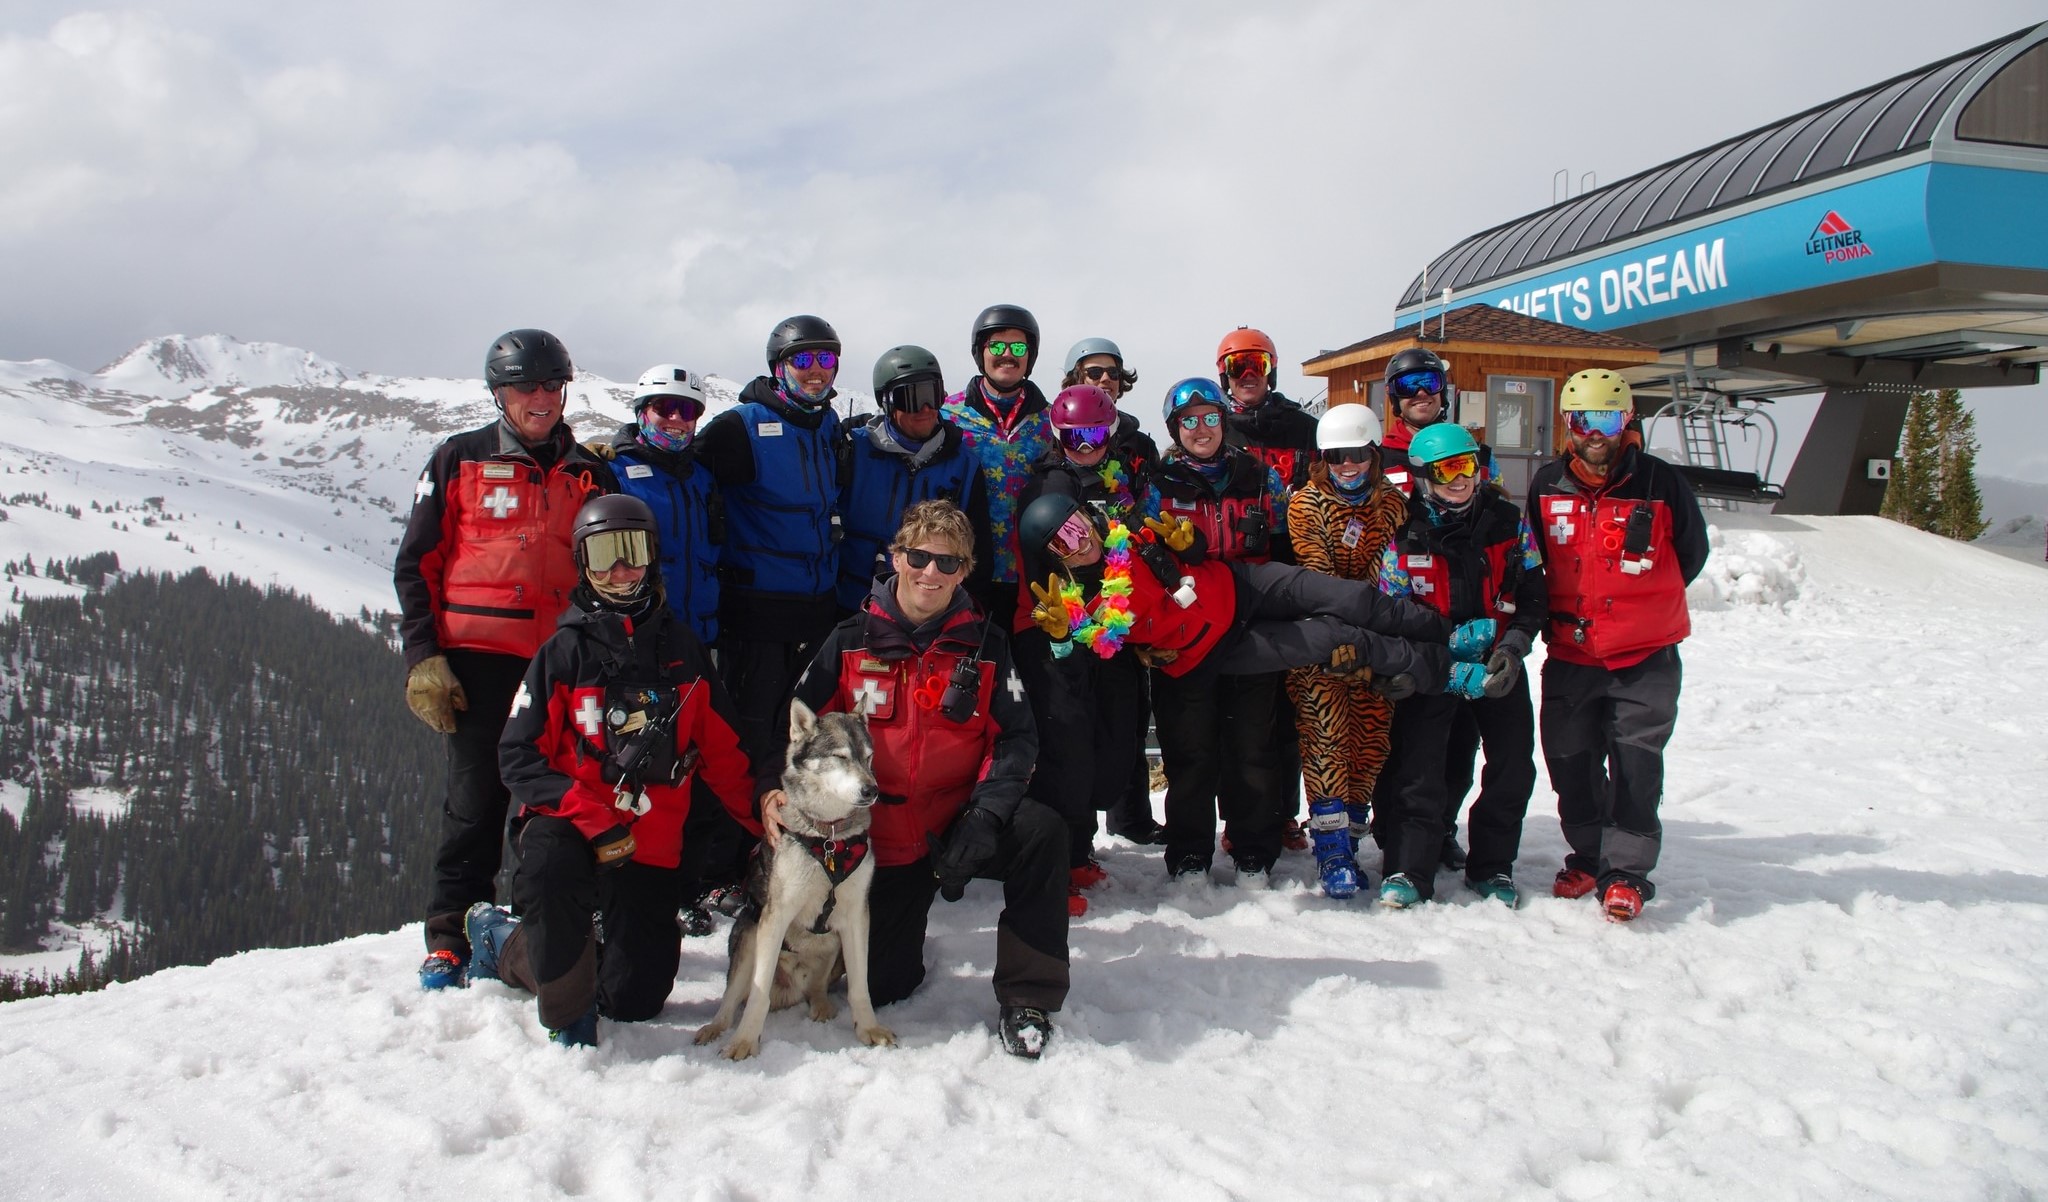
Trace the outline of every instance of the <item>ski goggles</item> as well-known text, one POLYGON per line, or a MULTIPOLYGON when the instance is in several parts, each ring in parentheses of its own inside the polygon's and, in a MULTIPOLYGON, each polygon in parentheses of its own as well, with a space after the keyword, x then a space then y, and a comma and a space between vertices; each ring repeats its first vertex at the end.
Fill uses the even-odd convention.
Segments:
POLYGON ((1202 427, 1214 429, 1222 425, 1222 415, 1220 411, 1213 411, 1201 414, 1184 414, 1177 419, 1181 430, 1192 431, 1202 427))
POLYGON ((1464 452, 1431 462, 1424 465, 1430 479, 1436 484, 1445 485, 1468 476, 1476 476, 1479 471, 1479 461, 1476 453, 1464 452))
POLYGON ((1442 395, 1446 387, 1444 373, 1433 369, 1422 369, 1399 374, 1387 383, 1387 389, 1390 395, 1398 400, 1407 400, 1426 394, 1442 395))
POLYGON ((1262 351, 1240 351, 1226 354, 1221 363, 1223 373, 1227 378, 1236 379, 1248 376, 1267 377, 1272 373, 1274 361, 1272 356, 1262 351))
POLYGON ((1626 427, 1631 415, 1624 410, 1574 410, 1566 413, 1567 425, 1572 434, 1580 437, 1599 436, 1611 439, 1619 435, 1626 427))
POLYGON ((660 418, 687 421, 697 421, 705 411, 704 403, 693 398, 669 396, 655 396, 641 399, 639 403, 643 409, 660 418))
POLYGON ((787 362, 797 370, 808 370, 814 367, 825 370, 835 370, 839 363, 839 353, 831 350, 800 350, 787 356, 787 362))
POLYGON ((995 358, 1027 359, 1029 354, 1029 341, 1019 340, 1017 341, 990 341, 984 345, 984 356, 995 358))
POLYGON ((562 378, 542 381, 523 381, 508 386, 521 395, 533 395, 539 392, 558 394, 565 389, 567 381, 562 378))
POLYGON ((1333 465, 1372 464, 1377 458, 1378 450, 1376 443, 1358 447, 1338 447, 1322 449, 1319 453, 1322 463, 1333 465))
POLYGON ((1093 529, 1086 515, 1079 510, 1068 517, 1047 542, 1047 549, 1062 560, 1084 550, 1093 536, 1093 529))
POLYGON ((593 575, 606 573, 622 563, 629 568, 647 568, 652 562, 652 543, 648 532, 643 530, 623 530, 619 531, 602 531, 585 536, 582 546, 586 570, 593 575))
POLYGON ((945 393, 941 380, 930 378, 903 381, 892 385, 884 392, 883 400, 886 407, 894 412, 916 413, 939 408, 944 403, 945 393))
POLYGON ((1089 451, 1106 446, 1113 428, 1105 425, 1093 425, 1062 428, 1058 431, 1060 438, 1064 446, 1071 450, 1080 451, 1089 451))
POLYGON ((936 553, 919 548, 901 550, 907 565, 914 571, 922 570, 928 566, 935 565, 942 574, 951 575, 961 571, 965 565, 966 558, 960 555, 936 553))
POLYGON ((1114 365, 1090 365, 1081 369, 1082 375, 1088 382, 1100 384, 1110 379, 1120 379, 1121 369, 1114 365))

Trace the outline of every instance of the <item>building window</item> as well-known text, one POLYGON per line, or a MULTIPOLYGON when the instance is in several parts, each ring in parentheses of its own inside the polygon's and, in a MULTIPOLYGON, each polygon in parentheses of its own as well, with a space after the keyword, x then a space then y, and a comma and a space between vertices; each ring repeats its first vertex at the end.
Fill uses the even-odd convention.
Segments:
POLYGON ((2048 148, 2048 42, 2042 42, 2010 62, 1972 98, 1956 124, 1957 137, 1968 140, 2048 148))

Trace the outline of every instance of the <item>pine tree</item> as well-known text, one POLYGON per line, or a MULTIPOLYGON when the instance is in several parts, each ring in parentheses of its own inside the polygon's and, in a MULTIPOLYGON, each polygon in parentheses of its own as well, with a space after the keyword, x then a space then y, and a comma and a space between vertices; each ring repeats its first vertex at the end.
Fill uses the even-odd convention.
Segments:
POLYGON ((1975 459, 1978 447, 1974 426, 1974 415, 1964 406, 1958 389, 1945 389, 1939 394, 1936 422, 1939 439, 1939 473, 1938 506, 1934 524, 1929 528, 1946 537, 1966 542, 1976 539, 1988 524, 1982 516, 1982 499, 1974 477, 1975 459))
POLYGON ((1938 477, 1940 461, 1940 441, 1937 430, 1937 400, 1923 391, 1911 394, 1904 432, 1880 511, 1881 515, 1921 530, 1934 530, 1939 514, 1938 477))

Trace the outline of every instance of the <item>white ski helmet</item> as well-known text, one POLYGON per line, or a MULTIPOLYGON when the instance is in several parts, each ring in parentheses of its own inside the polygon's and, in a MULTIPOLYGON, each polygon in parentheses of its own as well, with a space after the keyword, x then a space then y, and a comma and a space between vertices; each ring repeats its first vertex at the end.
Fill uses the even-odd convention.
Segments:
POLYGON ((1368 404, 1348 402, 1332 405, 1318 421, 1317 446, 1319 450, 1375 446, 1381 442, 1383 434, 1381 422, 1368 404))
POLYGON ((696 401, 701 406, 707 401, 703 378, 697 373, 677 364, 663 364, 649 368, 640 376, 636 386, 635 401, 636 412, 647 402, 658 397, 680 397, 696 401))

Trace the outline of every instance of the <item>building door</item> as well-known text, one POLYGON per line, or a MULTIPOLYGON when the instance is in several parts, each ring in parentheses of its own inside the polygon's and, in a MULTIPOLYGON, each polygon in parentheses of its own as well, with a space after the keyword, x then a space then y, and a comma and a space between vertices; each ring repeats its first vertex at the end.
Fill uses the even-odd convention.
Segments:
POLYGON ((1554 381, 1547 378, 1488 375, 1486 433, 1504 486, 1519 505, 1524 500, 1535 469, 1552 457, 1554 381))

